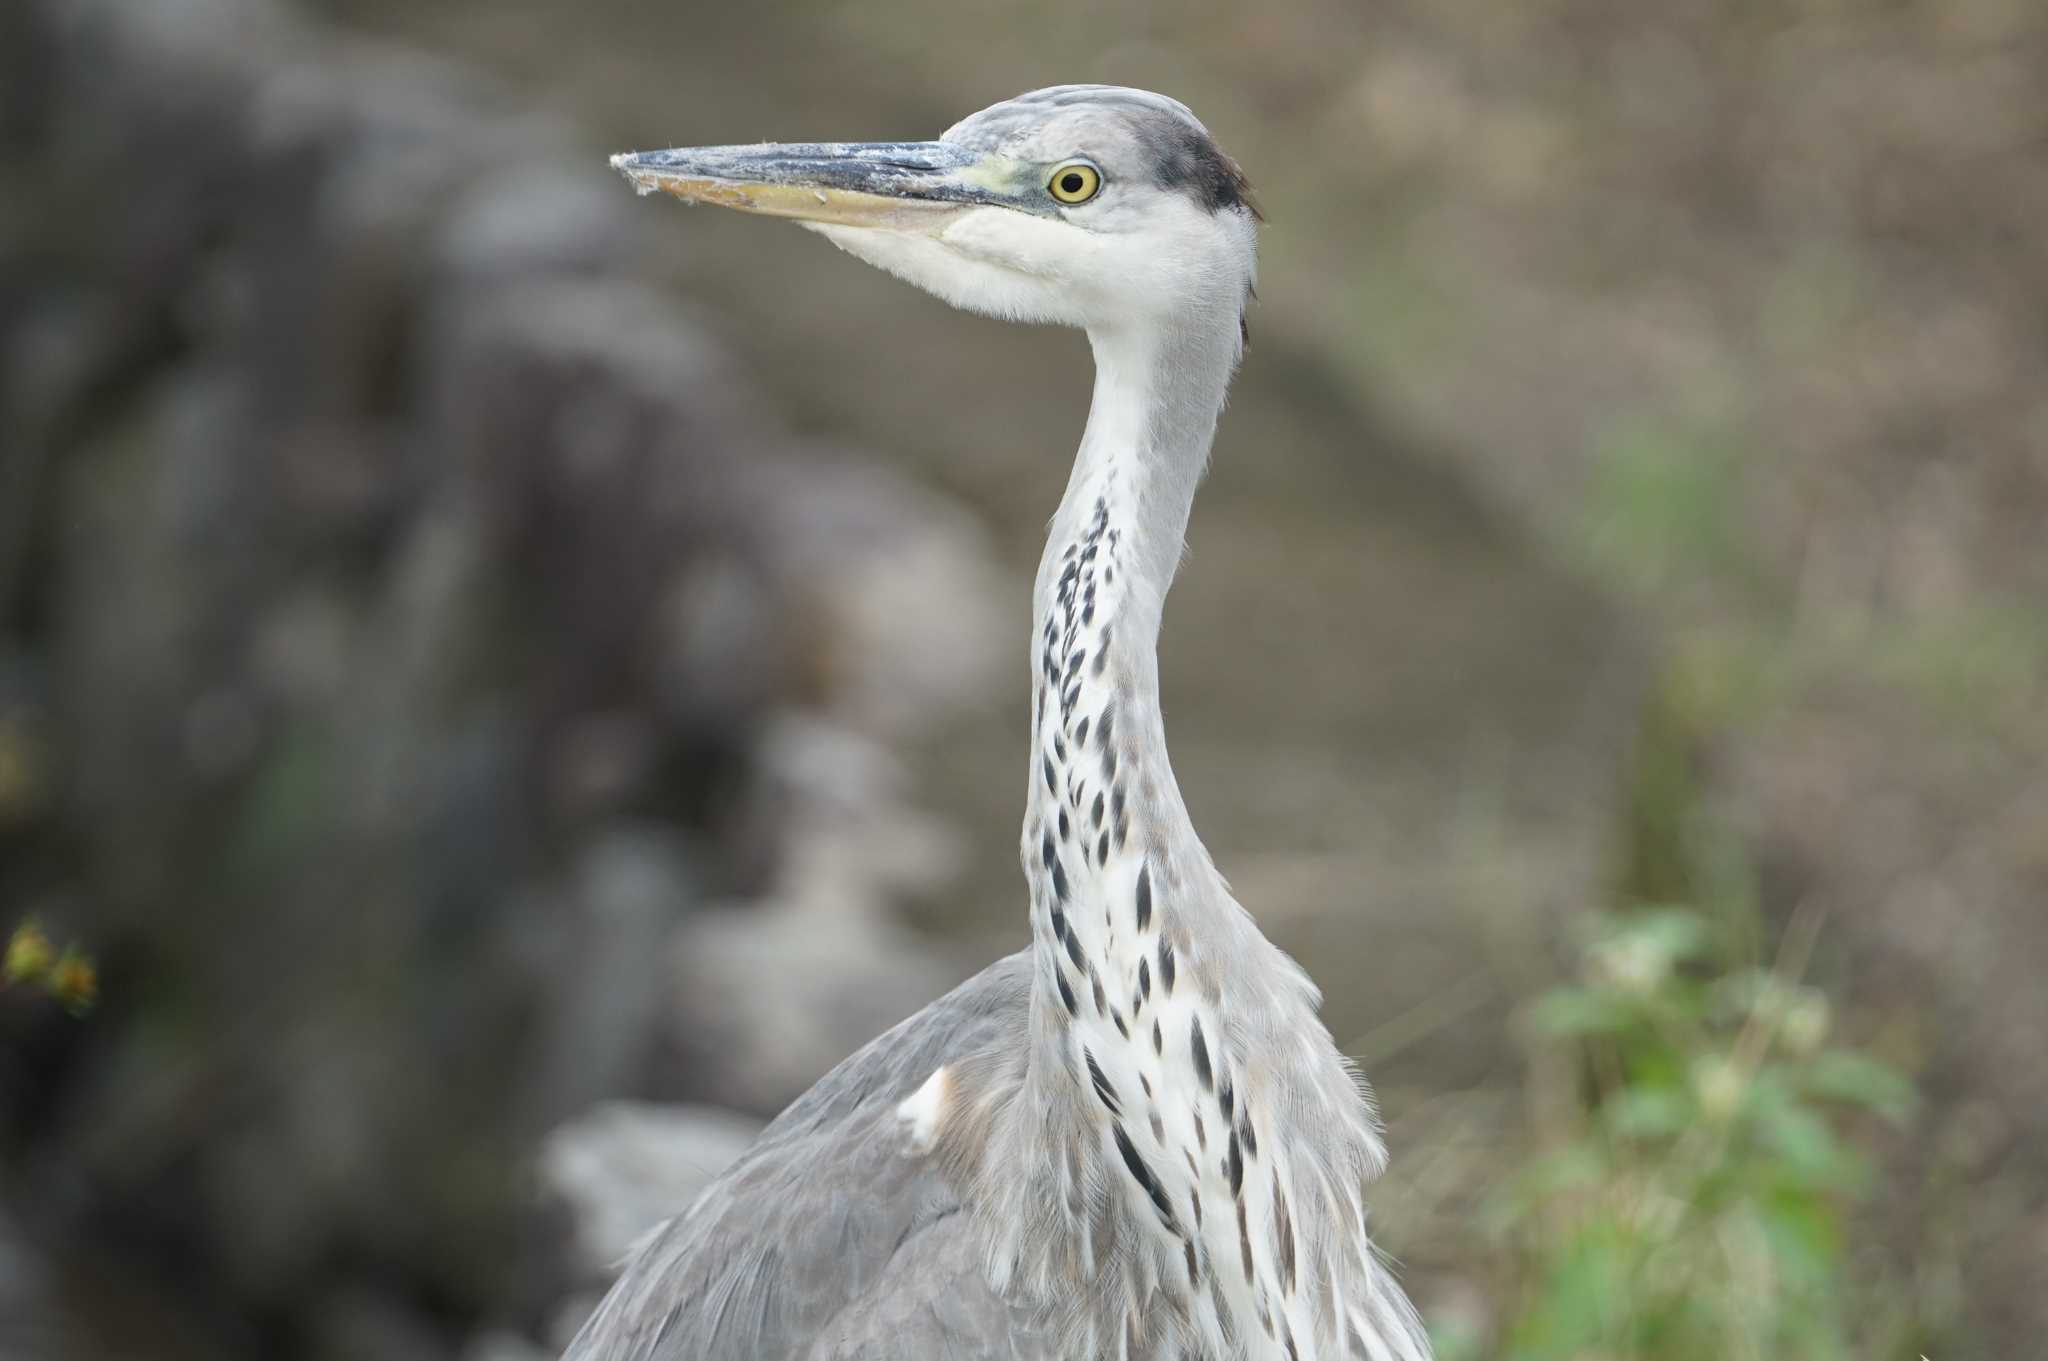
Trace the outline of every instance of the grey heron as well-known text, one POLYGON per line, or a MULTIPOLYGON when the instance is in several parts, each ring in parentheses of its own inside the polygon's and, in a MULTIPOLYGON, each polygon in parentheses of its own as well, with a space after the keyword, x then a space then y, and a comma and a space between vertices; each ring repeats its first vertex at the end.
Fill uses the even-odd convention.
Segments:
POLYGON ((1368 1089, 1319 1021, 1320 992, 1238 904, 1195 833, 1167 757, 1154 643, 1228 384, 1243 351, 1243 313, 1254 282, 1257 219, 1243 175, 1183 104, 1118 86, 1059 86, 993 105, 928 142, 733 145, 625 154, 612 161, 640 190, 796 220, 850 253, 975 313, 1083 328, 1096 360, 1093 406, 1034 584, 1028 782, 1021 851, 1029 887, 1031 943, 865 1046, 789 1107, 738 1162, 640 1248, 566 1353, 574 1361, 994 1358, 1424 1361, 1430 1351, 1415 1313, 1368 1239, 1365 1194, 1386 1156, 1368 1089))

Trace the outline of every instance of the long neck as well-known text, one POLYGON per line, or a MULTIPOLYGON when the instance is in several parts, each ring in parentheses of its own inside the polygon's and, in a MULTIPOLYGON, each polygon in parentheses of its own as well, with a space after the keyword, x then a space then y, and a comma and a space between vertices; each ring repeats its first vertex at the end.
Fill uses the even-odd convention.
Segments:
POLYGON ((991 1141, 963 1136, 952 1146, 976 1168, 994 1281, 1059 1306, 1063 1355, 1239 1356, 1257 1361, 1319 1361, 1367 1356, 1424 1361, 1429 1350, 1410 1309, 1379 1268, 1366 1239, 1361 1186, 1385 1160, 1370 1108, 1315 1013, 1320 998, 1305 973, 1263 938, 1229 893, 1193 830, 1167 758, 1154 645, 1237 346, 1235 312, 1214 324, 1092 336, 1098 371, 1091 418, 1037 576, 1032 644, 1033 741, 1022 851, 1032 900, 1032 995, 1027 1043, 1007 1039, 972 1064, 960 1106, 991 1141))
POLYGON ((1038 971, 1035 1008, 1053 1006, 1064 979, 1066 988, 1091 990, 1147 932, 1139 899, 1160 895, 1165 883, 1215 875, 1190 822, 1168 761, 1159 701, 1156 647, 1164 601, 1179 562, 1192 501, 1205 465, 1239 344, 1232 314, 1203 323, 1091 334, 1097 377, 1089 421, 1036 578, 1032 643, 1034 737, 1023 854, 1034 889, 1034 936, 1055 967, 1038 971))

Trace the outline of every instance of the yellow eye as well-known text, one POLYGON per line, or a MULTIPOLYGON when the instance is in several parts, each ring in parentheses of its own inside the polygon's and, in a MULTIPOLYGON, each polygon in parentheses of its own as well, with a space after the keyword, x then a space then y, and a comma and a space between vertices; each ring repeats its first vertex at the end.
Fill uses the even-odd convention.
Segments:
POLYGON ((1070 205, 1085 203, 1097 195, 1102 183, 1100 172, 1091 164, 1077 161, 1061 165, 1053 171, 1047 183, 1048 192, 1059 202, 1070 205))

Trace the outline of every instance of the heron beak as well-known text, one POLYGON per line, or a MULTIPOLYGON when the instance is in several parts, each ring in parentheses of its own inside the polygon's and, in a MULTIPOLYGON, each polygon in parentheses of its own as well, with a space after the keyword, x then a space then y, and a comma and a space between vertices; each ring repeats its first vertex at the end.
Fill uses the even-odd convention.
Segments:
POLYGON ((644 194, 660 191, 692 203, 708 203, 748 212, 818 223, 919 232, 936 231, 966 206, 1009 202, 1003 165, 945 141, 896 143, 771 144, 679 149, 614 155, 610 162, 644 194))

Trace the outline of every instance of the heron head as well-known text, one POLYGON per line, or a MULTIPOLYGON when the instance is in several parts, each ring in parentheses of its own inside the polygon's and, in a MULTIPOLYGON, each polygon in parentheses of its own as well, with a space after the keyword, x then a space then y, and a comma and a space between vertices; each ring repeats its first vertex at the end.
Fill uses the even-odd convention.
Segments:
POLYGON ((1257 215, 1242 175, 1185 105, 1163 96, 1119 86, 1061 86, 1034 92, 970 115, 932 142, 775 144, 680 149, 615 155, 611 162, 641 190, 799 221, 850 252, 962 308, 1010 319, 1100 328, 1182 324, 1190 311, 1239 318, 1253 280, 1257 215))

